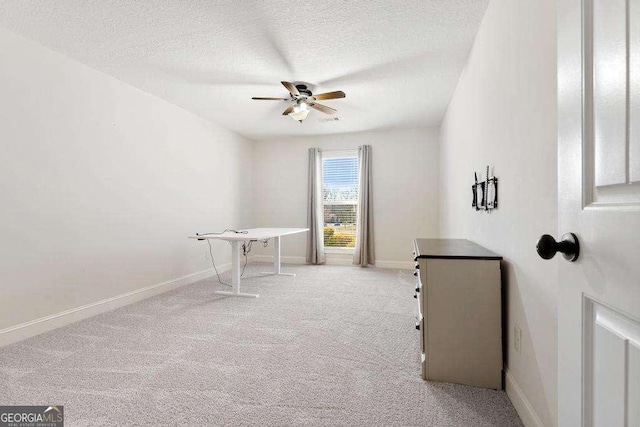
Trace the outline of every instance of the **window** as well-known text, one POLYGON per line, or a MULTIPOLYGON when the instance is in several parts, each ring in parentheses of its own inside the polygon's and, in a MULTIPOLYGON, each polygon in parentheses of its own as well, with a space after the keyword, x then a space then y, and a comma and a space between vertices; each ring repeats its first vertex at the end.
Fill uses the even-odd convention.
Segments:
POLYGON ((329 252, 333 249, 337 252, 353 252, 356 236, 356 215, 358 203, 358 159, 356 151, 342 151, 338 152, 323 152, 322 179, 324 222, 324 246, 329 252))

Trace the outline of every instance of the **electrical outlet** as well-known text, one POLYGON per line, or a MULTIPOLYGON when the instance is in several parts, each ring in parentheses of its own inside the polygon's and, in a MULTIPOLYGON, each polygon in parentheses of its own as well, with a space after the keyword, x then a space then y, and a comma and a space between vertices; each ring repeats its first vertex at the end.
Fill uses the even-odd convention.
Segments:
POLYGON ((518 325, 514 325, 514 341, 513 339, 514 350, 519 354, 521 354, 521 344, 522 332, 519 326, 518 325))

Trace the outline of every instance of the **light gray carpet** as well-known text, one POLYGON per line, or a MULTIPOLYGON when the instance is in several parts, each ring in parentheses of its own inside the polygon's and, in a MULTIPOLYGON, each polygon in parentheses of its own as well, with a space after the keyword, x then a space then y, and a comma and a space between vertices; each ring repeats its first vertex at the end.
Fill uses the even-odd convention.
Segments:
POLYGON ((285 266, 286 271, 297 272, 297 277, 257 276, 268 265, 250 264, 243 280, 243 290, 260 293, 259 299, 233 298, 213 295, 212 291, 221 287, 213 278, 0 349, 0 404, 64 404, 67 425, 198 425, 358 425, 447 426, 522 425, 505 392, 449 384, 425 382, 419 378, 419 338, 414 326, 413 276, 410 271, 334 266, 285 266))

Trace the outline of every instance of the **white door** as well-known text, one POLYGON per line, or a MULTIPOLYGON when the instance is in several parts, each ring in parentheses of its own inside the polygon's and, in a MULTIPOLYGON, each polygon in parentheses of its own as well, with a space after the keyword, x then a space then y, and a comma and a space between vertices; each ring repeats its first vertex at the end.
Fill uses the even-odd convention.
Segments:
POLYGON ((578 236, 581 252, 577 262, 569 262, 560 257, 559 264, 558 341, 559 426, 640 426, 640 20, 640 0, 558 0, 558 146, 559 234, 573 232, 578 236))

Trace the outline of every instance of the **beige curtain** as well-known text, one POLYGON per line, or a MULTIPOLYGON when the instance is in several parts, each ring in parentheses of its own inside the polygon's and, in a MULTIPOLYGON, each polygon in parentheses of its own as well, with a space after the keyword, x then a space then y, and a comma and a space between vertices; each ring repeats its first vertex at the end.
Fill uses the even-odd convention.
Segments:
POLYGON ((358 189, 359 201, 357 209, 356 230, 356 240, 353 264, 364 266, 375 264, 373 225, 372 191, 371 172, 371 146, 367 145, 358 147, 358 171, 359 185, 358 189))
POLYGON ((307 242, 306 255, 306 264, 323 264, 325 261, 323 224, 324 226, 323 211, 322 184, 322 160, 320 148, 309 148, 308 193, 308 198, 307 211, 308 220, 307 224, 309 229, 307 242))

